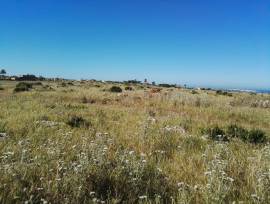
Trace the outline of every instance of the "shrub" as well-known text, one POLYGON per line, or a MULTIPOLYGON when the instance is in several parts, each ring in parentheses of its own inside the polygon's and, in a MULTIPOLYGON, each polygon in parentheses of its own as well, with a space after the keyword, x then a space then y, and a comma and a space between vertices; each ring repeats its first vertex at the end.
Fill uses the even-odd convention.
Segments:
POLYGON ((124 90, 131 91, 134 89, 132 87, 128 86, 124 88, 126 89, 124 90))
POLYGON ((0 91, 3 90, 4 90, 4 88, 0 86, 0 91))
POLYGON ((236 125, 231 125, 227 127, 227 129, 226 134, 230 137, 235 137, 248 142, 257 144, 259 143, 263 143, 267 141, 267 138, 266 133, 259 129, 253 129, 249 131, 241 127, 239 127, 236 125))
POLYGON ((83 118, 79 116, 73 116, 68 120, 67 124, 72 127, 89 127, 90 123, 83 118))
POLYGON ((239 138, 245 141, 247 139, 248 135, 248 130, 245 129, 236 125, 229 125, 227 128, 226 133, 228 137, 237 138, 239 138))
POLYGON ((110 92, 119 93, 123 92, 122 91, 122 89, 118 86, 113 86, 110 88, 110 92))
POLYGON ((197 94, 199 93, 195 90, 193 90, 192 89, 191 94, 197 94))
POLYGON ((47 85, 45 85, 44 84, 43 89, 48 90, 54 90, 51 86, 47 85))
POLYGON ((159 84, 158 86, 166 88, 173 88, 171 87, 175 88, 176 86, 177 85, 167 84, 159 84))
POLYGON ((226 135, 225 134, 224 130, 217 126, 216 126, 212 128, 207 128, 202 130, 202 133, 206 134, 213 140, 224 141, 228 141, 228 139, 226 135))
POLYGON ((28 91, 30 90, 26 87, 15 87, 14 92, 20 92, 24 91, 28 91))
POLYGON ((226 91, 218 90, 216 91, 216 95, 220 95, 229 96, 231 97, 232 95, 233 94, 226 91))
POLYGON ((14 92, 15 92, 30 91, 28 90, 32 88, 32 84, 30 83, 25 82, 21 82, 17 84, 14 90, 14 92))
POLYGON ((248 142, 257 144, 259 143, 263 143, 267 141, 267 138, 265 132, 261 131, 263 130, 257 129, 253 129, 249 131, 248 136, 247 138, 248 142))
POLYGON ((218 95, 223 95, 223 91, 221 90, 217 90, 216 93, 218 95))
POLYGON ((225 141, 229 141, 230 138, 238 138, 245 142, 247 142, 257 144, 267 142, 267 138, 266 133, 259 129, 254 129, 250 130, 250 131, 242 127, 240 127, 234 124, 235 125, 231 125, 227 126, 226 131, 223 129, 217 126, 216 126, 213 128, 207 128, 202 130, 202 133, 205 134, 209 135, 210 138, 214 140, 225 141))

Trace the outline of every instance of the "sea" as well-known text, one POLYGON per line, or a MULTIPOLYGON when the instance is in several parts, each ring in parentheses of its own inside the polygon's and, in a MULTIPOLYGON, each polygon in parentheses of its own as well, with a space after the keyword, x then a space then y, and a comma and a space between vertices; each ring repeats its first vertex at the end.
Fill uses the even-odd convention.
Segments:
POLYGON ((256 93, 266 93, 270 94, 270 89, 266 90, 268 89, 259 89, 254 91, 256 91, 256 93))
POLYGON ((257 93, 270 94, 270 89, 226 89, 229 91, 242 92, 246 92, 257 93))

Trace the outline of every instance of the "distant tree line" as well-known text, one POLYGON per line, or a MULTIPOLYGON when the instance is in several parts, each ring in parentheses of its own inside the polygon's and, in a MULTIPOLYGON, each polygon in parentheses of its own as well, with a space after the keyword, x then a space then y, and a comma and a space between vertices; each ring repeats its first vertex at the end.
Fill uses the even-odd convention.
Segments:
MULTIPOLYGON (((41 81, 45 80, 54 81, 62 81, 66 79, 60 78, 47 78, 40 76, 38 76, 38 77, 32 74, 29 74, 17 76, 8 76, 6 75, 7 73, 5 69, 0 69, 0 79, 2 80, 6 80, 25 81, 41 81)), ((167 88, 175 88, 180 87, 175 84, 167 84, 165 83, 157 84, 154 81, 150 83, 149 84, 147 79, 144 79, 144 82, 134 79, 120 82, 122 81, 105 81, 106 83, 122 84, 123 83, 127 85, 130 84, 145 84, 149 85, 162 87, 167 88)), ((83 81, 101 82, 105 82, 103 81, 100 81, 93 79, 89 80, 80 80, 83 81)), ((186 88, 186 85, 183 86, 186 88)))
POLYGON ((7 73, 5 69, 0 69, 0 79, 5 80, 9 80, 24 81, 41 81, 46 80, 46 78, 41 76, 38 77, 32 74, 29 74, 17 76, 8 76, 6 75, 7 73))
POLYGON ((174 88, 178 85, 174 84, 159 84, 158 86, 166 88, 172 88, 173 87, 174 88))
POLYGON ((26 74, 28 75, 24 75, 17 77, 16 76, 16 80, 21 81, 41 81, 45 80, 45 78, 41 76, 37 77, 37 76, 30 74, 26 74))

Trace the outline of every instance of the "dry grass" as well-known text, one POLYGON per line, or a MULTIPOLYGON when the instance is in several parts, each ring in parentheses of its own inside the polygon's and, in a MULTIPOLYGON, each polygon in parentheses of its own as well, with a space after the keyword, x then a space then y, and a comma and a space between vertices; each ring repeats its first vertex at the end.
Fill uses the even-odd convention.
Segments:
POLYGON ((269 143, 255 145, 235 138, 229 142, 213 141, 202 134, 201 129, 217 125, 221 127, 236 124, 249 130, 255 128, 263 130, 270 137, 270 109, 252 105, 257 101, 266 101, 270 99, 269 95, 251 95, 247 93, 233 93, 233 97, 218 95, 213 91, 199 91, 193 95, 190 90, 171 88, 162 88, 160 92, 151 91, 151 88, 132 86, 133 91, 125 90, 126 85, 120 85, 124 93, 112 93, 108 91, 113 84, 94 82, 75 82, 64 86, 60 83, 43 82, 43 86, 35 86, 28 92, 13 93, 16 82, 1 82, 0 99, 0 133, 6 133, 6 137, 0 138, 0 203, 161 203, 270 203, 270 147, 269 143), (69 125, 74 116, 83 119, 82 125, 69 125))

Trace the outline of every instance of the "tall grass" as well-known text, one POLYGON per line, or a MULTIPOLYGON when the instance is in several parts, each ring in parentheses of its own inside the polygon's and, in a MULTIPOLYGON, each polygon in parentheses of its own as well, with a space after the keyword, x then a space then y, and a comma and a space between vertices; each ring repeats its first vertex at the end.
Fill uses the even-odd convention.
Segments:
POLYGON ((270 109, 262 107, 251 107, 247 101, 240 103, 241 99, 250 100, 267 100, 269 96, 249 95, 242 93, 234 93, 233 96, 218 95, 213 91, 198 91, 193 95, 189 90, 181 89, 163 88, 161 92, 151 93, 151 89, 134 86, 132 90, 124 90, 120 95, 108 91, 113 84, 86 82, 82 84, 78 82, 62 87, 55 83, 47 83, 52 89, 41 90, 34 88, 22 93, 12 93, 16 84, 8 82, 1 93, 0 106, 0 132, 8 134, 8 137, 0 139, 0 203, 242 203, 270 203, 270 148, 269 144, 270 122, 270 109), (257 138, 263 133, 266 140, 258 142, 243 140, 242 136, 257 138), (213 138, 217 135, 228 135, 229 141, 211 139, 211 133, 213 138), (211 128, 202 134, 201 130, 211 128), (96 101, 91 104, 90 99, 96 101), (210 129, 215 127, 220 129, 210 129))

